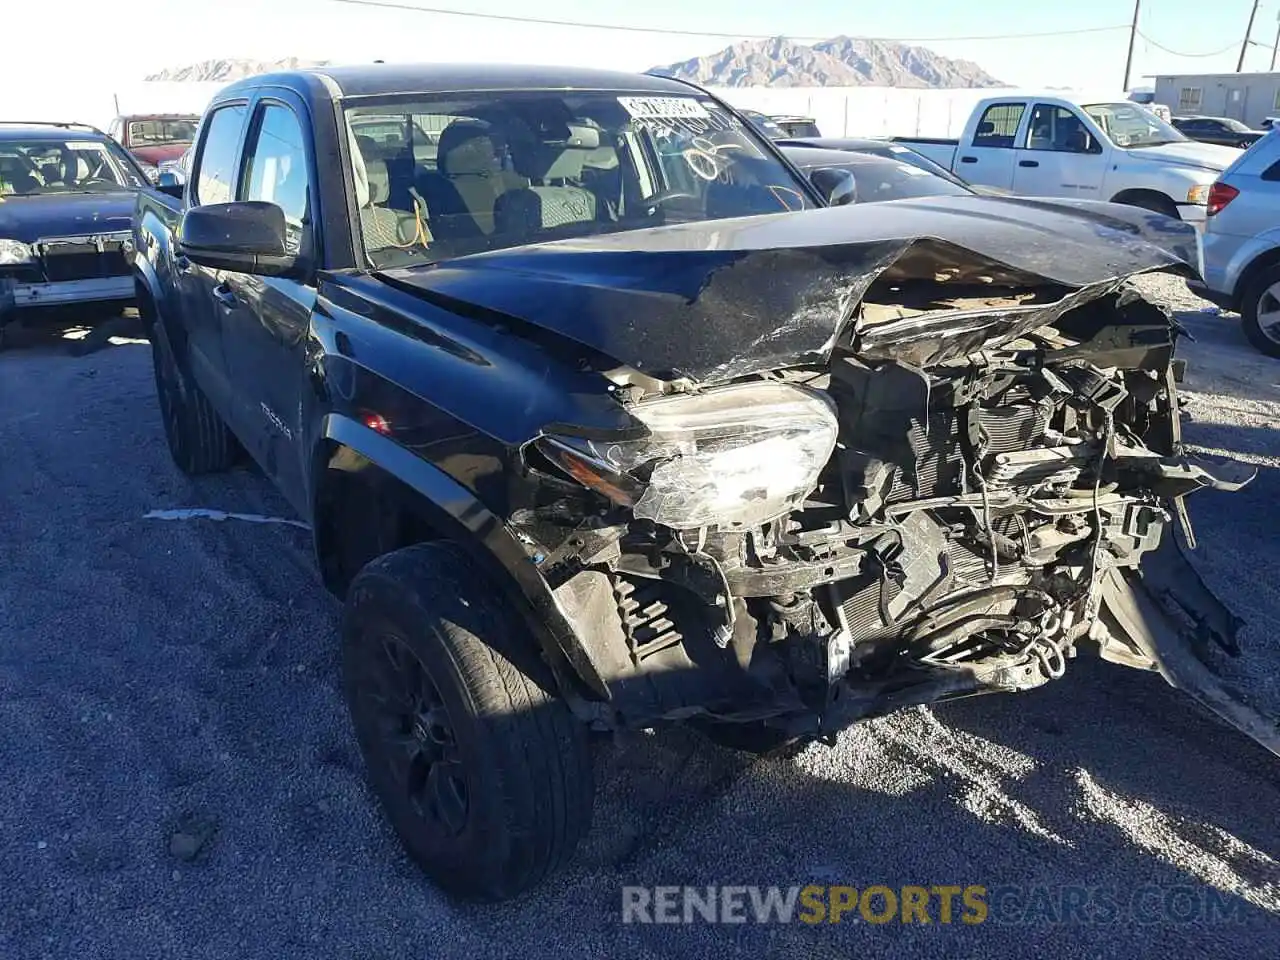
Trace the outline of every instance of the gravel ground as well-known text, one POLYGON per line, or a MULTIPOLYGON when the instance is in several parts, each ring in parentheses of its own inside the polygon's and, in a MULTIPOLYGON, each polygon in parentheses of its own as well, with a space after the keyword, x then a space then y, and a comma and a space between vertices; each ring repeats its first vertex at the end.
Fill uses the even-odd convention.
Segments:
MULTIPOLYGON (((72 358, 55 340, 0 355, 0 780, 0 957, 416 958, 438 956, 838 957, 889 949, 911 956, 1280 957, 1280 829, 1275 814, 1280 772, 1276 759, 1150 675, 1080 660, 1063 680, 1026 695, 972 699, 868 722, 790 759, 757 760, 719 749, 677 729, 600 747, 596 822, 571 869, 517 903, 485 908, 452 906, 407 862, 367 793, 337 686, 334 603, 318 586, 305 530, 235 521, 143 519, 150 510, 195 507, 288 517, 286 505, 250 470, 192 482, 171 466, 161 434, 145 344, 120 340, 98 353, 72 358), (1237 911, 1230 922, 1054 923, 1049 911, 1000 912, 980 926, 835 924, 622 925, 622 885, 811 883, 1098 887, 1120 898, 1149 887, 1195 900, 1214 895, 1237 911)), ((1189 346, 1189 440, 1260 464, 1261 477, 1242 494, 1196 494, 1191 504, 1202 546, 1195 557, 1213 586, 1250 620, 1248 660, 1223 665, 1247 697, 1280 718, 1280 643, 1268 626, 1280 617, 1277 534, 1280 366, 1250 351, 1232 318, 1210 316, 1176 283, 1157 282, 1199 341, 1189 346)))

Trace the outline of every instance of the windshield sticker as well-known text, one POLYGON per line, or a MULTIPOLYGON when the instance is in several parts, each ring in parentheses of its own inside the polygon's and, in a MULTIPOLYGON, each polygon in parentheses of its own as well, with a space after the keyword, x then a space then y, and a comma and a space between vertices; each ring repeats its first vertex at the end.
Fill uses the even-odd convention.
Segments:
POLYGON ((635 120, 704 119, 710 116, 709 111, 694 99, 685 97, 619 97, 618 101, 635 120))
POLYGON ((99 151, 103 149, 102 144, 95 141, 71 141, 66 144, 67 149, 75 151, 99 151))

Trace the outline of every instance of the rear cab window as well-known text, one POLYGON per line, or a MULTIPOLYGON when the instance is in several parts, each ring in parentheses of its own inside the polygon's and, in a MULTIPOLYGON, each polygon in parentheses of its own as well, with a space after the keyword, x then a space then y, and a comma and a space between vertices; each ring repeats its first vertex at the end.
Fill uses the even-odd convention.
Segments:
POLYGON ((1014 148, 1017 132, 1026 109, 1026 103, 994 103, 984 111, 975 131, 973 146, 983 148, 1014 148))

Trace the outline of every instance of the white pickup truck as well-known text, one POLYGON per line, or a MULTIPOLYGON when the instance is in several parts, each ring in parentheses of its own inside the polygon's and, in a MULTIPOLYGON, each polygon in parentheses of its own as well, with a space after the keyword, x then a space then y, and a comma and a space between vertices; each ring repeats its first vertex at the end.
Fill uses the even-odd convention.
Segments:
POLYGON ((960 140, 897 137, 891 138, 944 165, 970 183, 1005 189, 1019 195, 1114 201, 1141 207, 1203 224, 1210 185, 1242 152, 1238 149, 1192 141, 1141 104, 1122 99, 1053 96, 997 96, 977 103, 960 140))

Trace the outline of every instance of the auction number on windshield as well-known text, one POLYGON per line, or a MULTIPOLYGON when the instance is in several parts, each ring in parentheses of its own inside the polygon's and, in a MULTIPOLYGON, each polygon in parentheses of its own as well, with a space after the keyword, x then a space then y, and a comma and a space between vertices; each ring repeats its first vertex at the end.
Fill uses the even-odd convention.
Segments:
POLYGON ((702 105, 692 98, 678 97, 619 97, 618 101, 633 118, 639 120, 672 119, 684 119, 688 118, 705 119, 711 115, 702 105))

